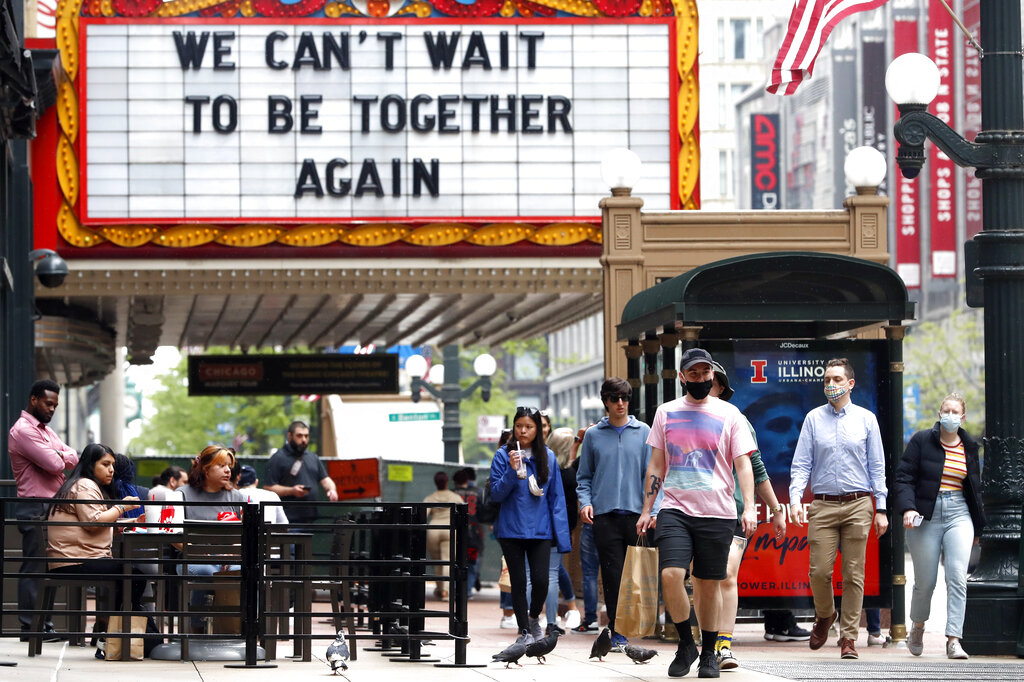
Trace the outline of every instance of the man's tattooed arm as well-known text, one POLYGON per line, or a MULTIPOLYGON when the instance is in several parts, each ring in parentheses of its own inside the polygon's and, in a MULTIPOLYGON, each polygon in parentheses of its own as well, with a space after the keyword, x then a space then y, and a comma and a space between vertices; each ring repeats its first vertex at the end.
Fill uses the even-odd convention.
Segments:
POLYGON ((652 474, 650 477, 651 481, 650 489, 646 492, 648 496, 656 496, 661 488, 662 484, 662 478, 652 474))

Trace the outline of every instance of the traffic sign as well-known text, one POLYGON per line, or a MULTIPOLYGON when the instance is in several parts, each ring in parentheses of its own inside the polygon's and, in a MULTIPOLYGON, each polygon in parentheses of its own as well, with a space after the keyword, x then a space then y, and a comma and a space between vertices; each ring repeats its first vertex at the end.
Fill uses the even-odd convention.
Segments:
POLYGON ((433 421, 437 421, 441 419, 440 412, 435 411, 433 412, 389 413, 389 422, 433 421))
POLYGON ((338 500, 380 497, 380 481, 379 474, 380 460, 376 458, 366 458, 368 459, 336 460, 326 462, 328 474, 337 486, 338 500))

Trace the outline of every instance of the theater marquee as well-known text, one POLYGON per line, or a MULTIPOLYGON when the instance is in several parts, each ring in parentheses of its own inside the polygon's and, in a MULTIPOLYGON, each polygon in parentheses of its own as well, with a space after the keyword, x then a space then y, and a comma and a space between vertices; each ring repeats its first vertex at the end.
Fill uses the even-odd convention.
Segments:
POLYGON ((697 208, 696 12, 692 2, 621 3, 607 2, 389 2, 382 6, 311 1, 291 5, 269 0, 234 3, 121 1, 112 5, 67 3, 58 19, 57 42, 71 85, 59 89, 60 126, 56 154, 60 208, 37 211, 43 220, 51 216, 68 246, 89 248, 108 241, 120 247, 225 245, 379 246, 399 240, 420 247, 460 241, 494 247, 522 240, 562 245, 599 240, 598 201, 609 193, 601 179, 600 160, 611 147, 630 147, 645 163, 638 187, 648 209, 697 208), (372 221, 388 221, 389 229, 357 230, 372 221))

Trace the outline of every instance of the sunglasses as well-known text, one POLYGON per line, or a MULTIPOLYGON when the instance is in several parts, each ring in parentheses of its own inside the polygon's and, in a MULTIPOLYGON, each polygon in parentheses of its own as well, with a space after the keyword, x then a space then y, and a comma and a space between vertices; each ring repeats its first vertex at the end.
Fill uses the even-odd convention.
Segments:
POLYGON ((515 418, 525 416, 532 417, 537 416, 541 413, 537 408, 521 406, 517 406, 515 414, 515 418))
POLYGON ((628 403, 632 397, 630 395, 622 394, 608 395, 606 399, 607 400, 612 403, 616 403, 621 401, 628 403))

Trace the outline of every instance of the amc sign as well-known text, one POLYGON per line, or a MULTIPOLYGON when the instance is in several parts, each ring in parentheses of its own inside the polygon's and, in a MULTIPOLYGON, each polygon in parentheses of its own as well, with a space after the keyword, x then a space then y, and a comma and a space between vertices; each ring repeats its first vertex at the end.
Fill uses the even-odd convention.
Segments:
POLYGON ((779 184, 780 165, 777 145, 778 141, 779 119, 778 114, 755 113, 751 115, 751 141, 752 155, 751 192, 753 209, 780 209, 779 184))

